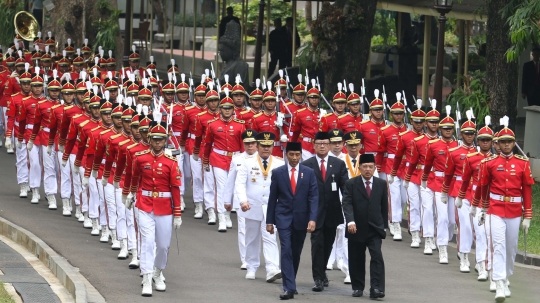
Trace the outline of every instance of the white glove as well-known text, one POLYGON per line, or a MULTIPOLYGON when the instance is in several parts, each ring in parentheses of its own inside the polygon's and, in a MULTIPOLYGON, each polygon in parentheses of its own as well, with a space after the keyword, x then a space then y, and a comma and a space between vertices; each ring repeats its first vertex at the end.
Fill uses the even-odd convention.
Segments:
POLYGON ((67 164, 67 160, 62 160, 62 165, 64 168, 67 164))
POLYGON ((179 229, 182 224, 182 220, 181 217, 174 217, 173 224, 175 230, 179 229))
POLYGON ((457 208, 461 208, 463 204, 463 203, 462 199, 458 197, 458 198, 455 199, 455 205, 457 208))
POLYGON ((120 182, 114 181, 113 180, 113 185, 115 189, 119 189, 120 188, 119 183, 120 182))
POLYGON ((17 149, 21 149, 22 147, 22 143, 18 141, 17 141, 16 145, 17 149))
POLYGON ((185 147, 181 146, 180 147, 181 154, 184 154, 185 150, 185 147))
MULTIPOLYGON (((475 206, 471 206, 469 211, 470 215, 474 216, 473 217, 477 215, 477 207, 475 206)), ((457 205, 457 201, 456 199, 456 203, 457 205)))
POLYGON ((172 156, 172 150, 167 148, 165 148, 164 153, 167 155, 172 156))
POLYGON ((6 149, 10 150, 8 149, 12 149, 12 145, 11 138, 6 138, 6 139, 5 143, 6 149))
POLYGON ((280 141, 284 143, 288 142, 288 137, 284 134, 280 137, 280 141))
POLYGON ((210 172, 210 168, 209 164, 205 164, 204 163, 203 168, 206 172, 210 172))
POLYGON ((326 116, 327 112, 326 110, 321 108, 320 110, 319 121, 325 114, 326 116))
POLYGON ((122 204, 126 205, 127 197, 127 195, 123 195, 122 193, 121 198, 121 200, 122 204))
POLYGON ((199 157, 198 154, 193 154, 192 156, 195 161, 199 161, 199 157))
POLYGON ((531 219, 527 218, 525 218, 524 220, 523 218, 522 227, 525 235, 526 234, 528 233, 529 226, 530 228, 530 223, 531 219))
POLYGON ((80 174, 80 170, 79 168, 81 167, 77 166, 74 165, 73 167, 75 175, 79 175, 80 174))
POLYGON ((133 193, 129 193, 128 196, 127 196, 124 204, 127 209, 130 210, 131 210, 134 200, 133 197, 134 197, 133 193))
POLYGON ((82 184, 83 188, 88 188, 89 178, 85 176, 82 181, 82 184))
POLYGON ((485 217, 487 210, 483 208, 482 209, 480 213, 479 220, 478 218, 479 222, 478 225, 481 226, 485 223, 485 217))
POLYGON ((102 180, 102 184, 104 187, 107 186, 108 182, 108 178, 103 177, 102 180))
POLYGON ((425 189, 427 188, 427 181, 421 181, 421 187, 425 189))
POLYGON ((403 187, 407 189, 408 189, 409 185, 409 181, 404 181, 403 183, 403 187))
POLYGON ((389 184, 393 184, 394 180, 394 176, 390 175, 388 177, 388 182, 389 184))
MULTIPOLYGON (((441 201, 443 204, 447 204, 448 202, 448 193, 441 192, 441 201)), ((423 180, 422 182, 424 182, 423 180)))
POLYGON ((50 155, 52 154, 52 147, 50 144, 47 148, 47 154, 50 155))
POLYGON ((280 127, 284 126, 283 125, 284 115, 283 113, 277 113, 277 117, 275 122, 275 126, 280 127))
POLYGON ((33 145, 33 140, 29 140, 29 142, 27 144, 27 150, 30 151, 33 149, 34 143, 33 145))
POLYGON ((64 149, 64 145, 59 145, 58 148, 60 152, 64 153, 65 147, 64 149))
POLYGON ((93 169, 91 173, 92 177, 97 178, 98 176, 98 171, 94 170, 93 169))

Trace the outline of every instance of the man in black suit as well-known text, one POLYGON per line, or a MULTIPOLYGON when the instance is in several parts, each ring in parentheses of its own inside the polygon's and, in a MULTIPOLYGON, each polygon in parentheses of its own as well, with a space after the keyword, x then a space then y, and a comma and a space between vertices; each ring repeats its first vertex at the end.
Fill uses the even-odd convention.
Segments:
POLYGON ((368 247, 371 256, 370 269, 370 299, 384 298, 385 284, 384 262, 381 249, 382 241, 386 236, 386 228, 388 228, 388 190, 386 181, 373 176, 375 169, 375 157, 370 154, 360 155, 360 167, 361 175, 346 181, 342 201, 343 211, 345 216, 347 228, 346 236, 348 240, 349 268, 354 297, 361 297, 365 286, 365 251, 368 247))
POLYGON ((522 79, 522 97, 527 99, 529 106, 536 105, 540 105, 540 47, 535 47, 532 51, 533 60, 525 63, 523 66, 522 79))
POLYGON ((339 191, 343 192, 345 183, 348 179, 348 174, 346 166, 344 162, 338 158, 329 156, 330 144, 330 138, 328 133, 324 132, 319 132, 315 135, 314 146, 316 152, 315 156, 301 163, 314 170, 317 180, 319 196, 318 202, 317 228, 311 235, 312 273, 315 284, 311 290, 318 292, 324 290, 325 285, 327 287, 329 282, 325 272, 327 263, 331 253, 336 234, 336 229, 338 225, 343 224, 343 214, 340 201, 339 191))

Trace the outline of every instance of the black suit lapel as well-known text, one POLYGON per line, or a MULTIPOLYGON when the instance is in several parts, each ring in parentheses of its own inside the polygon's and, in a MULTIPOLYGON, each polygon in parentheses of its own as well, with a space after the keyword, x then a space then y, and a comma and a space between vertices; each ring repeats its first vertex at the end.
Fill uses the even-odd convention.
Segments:
MULTIPOLYGON (((363 180, 364 179, 360 176, 358 176, 357 179, 358 180, 357 183, 358 183, 356 187, 368 200, 370 200, 370 196, 368 196, 363 180)), ((373 195, 373 192, 372 193, 373 195)))
POLYGON ((325 182, 330 179, 333 172, 333 166, 335 159, 335 157, 329 156, 326 170, 326 178, 325 182))
MULTIPOLYGON (((282 170, 284 179, 286 180, 285 183, 286 183, 288 188, 291 193, 291 194, 295 195, 294 194, 292 191, 292 189, 290 181, 289 172, 290 166, 286 165, 285 164, 285 168, 286 169, 282 170)), ((298 189, 298 186, 297 187, 298 189)))

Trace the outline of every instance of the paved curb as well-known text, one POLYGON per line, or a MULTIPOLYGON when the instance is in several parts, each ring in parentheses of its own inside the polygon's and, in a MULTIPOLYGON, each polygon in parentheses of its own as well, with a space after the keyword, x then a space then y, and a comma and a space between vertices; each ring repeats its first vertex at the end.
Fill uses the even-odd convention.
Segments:
MULTIPOLYGON (((524 252, 522 251, 518 251, 516 255, 516 257, 515 262, 518 263, 533 266, 540 267, 540 255, 530 254, 532 253, 527 253, 527 257, 525 260, 524 252)), ((408 229, 408 220, 405 218, 403 218, 400 226, 406 230, 408 229)), ((457 244, 456 239, 456 238, 455 237, 450 241, 457 244)), ((474 244, 473 242, 473 246, 474 248, 474 244)))
POLYGON ((94 300, 89 300, 87 288, 84 281, 87 280, 73 266, 68 263, 66 259, 62 257, 51 248, 44 242, 32 233, 25 229, 1 217, 0 218, 0 234, 1 234, 22 246, 35 256, 49 268, 73 297, 77 303, 98 302, 96 301, 105 302, 104 298, 94 298, 94 300))

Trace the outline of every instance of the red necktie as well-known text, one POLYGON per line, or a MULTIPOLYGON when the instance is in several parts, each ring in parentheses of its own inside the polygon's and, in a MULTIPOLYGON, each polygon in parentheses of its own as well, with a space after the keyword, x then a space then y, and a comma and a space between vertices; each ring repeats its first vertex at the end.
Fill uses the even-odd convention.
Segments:
POLYGON ((369 198, 371 194, 371 189, 370 184, 371 182, 369 181, 364 182, 366 183, 366 191, 368 195, 369 198))
POLYGON ((296 182, 295 173, 296 169, 293 167, 291 170, 291 176, 290 178, 291 186, 293 194, 295 194, 296 188, 296 182))
POLYGON ((327 180, 326 179, 326 169, 324 165, 324 159, 321 159, 321 163, 320 168, 323 181, 327 180))

